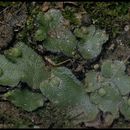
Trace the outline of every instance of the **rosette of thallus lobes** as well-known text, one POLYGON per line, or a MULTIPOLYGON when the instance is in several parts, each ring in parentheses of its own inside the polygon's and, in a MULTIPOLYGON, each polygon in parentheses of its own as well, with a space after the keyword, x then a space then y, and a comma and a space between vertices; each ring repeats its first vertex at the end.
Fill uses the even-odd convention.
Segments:
POLYGON ((64 24, 69 22, 63 17, 61 12, 59 11, 61 10, 52 9, 50 10, 44 14, 43 13, 39 13, 37 17, 38 24, 37 27, 38 28, 35 34, 35 39, 38 41, 42 41, 43 43, 43 47, 44 47, 48 50, 54 52, 59 52, 63 53, 63 54, 71 57, 75 57, 75 55, 79 52, 85 59, 89 59, 96 58, 100 53, 102 49, 102 45, 108 40, 108 36, 105 31, 106 30, 95 29, 97 28, 93 25, 86 27, 87 26, 76 27, 72 33, 72 29, 71 31, 69 24, 64 24))

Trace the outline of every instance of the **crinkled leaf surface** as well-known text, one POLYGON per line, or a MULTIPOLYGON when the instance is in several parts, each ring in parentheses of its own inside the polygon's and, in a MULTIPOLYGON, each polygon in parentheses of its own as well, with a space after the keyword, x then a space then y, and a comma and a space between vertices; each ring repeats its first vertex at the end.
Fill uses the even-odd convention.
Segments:
POLYGON ((85 96, 84 99, 83 97, 79 104, 78 103, 68 111, 68 113, 72 120, 73 123, 74 121, 74 125, 75 124, 83 122, 87 122, 96 120, 97 116, 98 116, 99 110, 98 110, 96 105, 92 104, 92 102, 90 102, 89 96, 85 96))
POLYGON ((114 115, 114 116, 118 114, 119 106, 120 103, 122 98, 121 97, 121 96, 117 88, 111 83, 104 83, 102 87, 103 87, 103 88, 106 92, 107 93, 103 96, 100 96, 99 91, 100 90, 96 90, 96 92, 91 94, 91 95, 90 97, 92 102, 98 105, 99 108, 104 112, 109 112, 114 115))
POLYGON ((40 13, 38 16, 39 29, 37 30, 35 35, 35 39, 40 41, 44 40, 43 45, 47 50, 54 52, 62 52, 66 55, 69 56, 73 56, 73 53, 75 50, 77 42, 75 37, 72 33, 67 26, 64 25, 65 21, 65 20, 60 11, 61 10, 51 9, 49 11, 44 14, 44 15, 40 13))
POLYGON ((47 36, 46 32, 43 31, 44 28, 40 27, 42 28, 37 30, 35 35, 35 39, 38 39, 38 41, 43 41, 47 36))
POLYGON ((98 113, 98 110, 96 106, 91 103, 88 96, 85 92, 82 85, 76 78, 69 69, 68 69, 64 67, 60 67, 52 70, 51 78, 47 80, 46 81, 41 83, 40 88, 41 92, 46 96, 54 103, 58 105, 59 107, 64 108, 68 107, 72 107, 72 109, 70 113, 68 113, 72 116, 79 115, 77 114, 83 113, 82 119, 83 121, 83 117, 86 121, 90 120, 94 120, 96 117, 98 113))
POLYGON ((34 93, 30 91, 27 89, 21 89, 23 90, 18 89, 14 89, 14 90, 8 92, 4 95, 6 99, 8 99, 10 101, 16 106, 20 107, 25 110, 30 112, 31 111, 32 111, 38 108, 39 107, 43 106, 44 99, 42 95, 38 93, 34 93))
MULTIPOLYGON (((77 35, 80 37, 81 37, 81 41, 78 45, 79 51, 84 58, 87 59, 91 59, 96 57, 100 54, 102 47, 103 44, 108 40, 108 36, 104 30, 96 29, 94 25, 90 25, 92 26, 85 28, 87 29, 82 29, 87 31, 79 31, 77 35), (80 34, 81 33, 83 34, 80 34)), ((77 29, 76 33, 78 31, 77 29)))
POLYGON ((46 66, 45 68, 45 65, 41 57, 30 48, 26 45, 22 43, 18 43, 16 47, 20 48, 22 51, 23 55, 21 59, 18 59, 18 60, 17 64, 22 71, 23 71, 24 75, 23 75, 21 80, 24 82, 28 83, 28 85, 34 88, 39 88, 40 83, 44 80, 48 78, 50 75, 49 71, 48 71, 46 66))
POLYGON ((111 78, 111 77, 113 74, 112 66, 112 62, 108 60, 109 61, 103 62, 103 63, 101 67, 101 71, 102 75, 106 78, 111 78))
POLYGON ((122 95, 127 95, 130 91, 130 78, 129 76, 125 74, 125 68, 126 70, 125 64, 121 61, 116 61, 118 60, 113 61, 109 60, 105 60, 107 61, 104 61, 101 67, 101 72, 97 74, 95 73, 97 72, 88 72, 90 73, 86 74, 85 83, 85 87, 88 92, 92 92, 101 86, 100 83, 107 82, 109 81, 110 82, 114 84, 119 90, 122 95), (98 75, 100 76, 97 76, 98 75), (98 81, 100 82, 97 82, 98 81))
POLYGON ((116 60, 112 62, 113 61, 107 60, 103 63, 101 70, 103 76, 107 78, 111 78, 109 79, 111 83, 112 81, 118 88, 122 95, 125 95, 129 93, 130 91, 130 78, 129 76, 125 74, 125 69, 126 69, 125 65, 122 61, 118 61, 116 60))
POLYGON ((106 78, 110 78, 114 75, 113 79, 114 78, 118 76, 118 75, 122 75, 125 74, 125 69, 126 69, 125 65, 122 61, 118 61, 116 60, 112 62, 111 60, 107 60, 104 62, 103 63, 101 67, 101 71, 102 75, 106 78))
POLYGON ((80 101, 82 97, 84 94, 83 87, 82 85, 71 72, 70 70, 64 67, 59 67, 61 68, 57 68, 53 70, 52 69, 51 76, 47 81, 46 79, 46 82, 41 83, 40 88, 41 92, 42 90, 43 95, 45 95, 54 102, 60 105, 61 106, 65 106, 69 104, 69 105, 74 104, 80 101))
POLYGON ((37 54, 30 48, 26 45, 23 43, 21 42, 15 45, 16 48, 20 48, 22 51, 22 57, 16 59, 16 63, 13 63, 2 55, 0 55, 0 66, 3 72, 3 74, 0 78, 0 85, 16 86, 19 82, 20 81, 26 82, 29 86, 35 88, 39 88, 40 83, 45 79, 47 79, 49 75, 49 73, 46 69, 43 61, 41 57, 37 54))
POLYGON ((120 112, 124 115, 126 120, 130 120, 130 105, 128 103, 128 97, 124 97, 124 98, 120 106, 120 112))
POLYGON ((0 68, 2 69, 3 73, 2 75, 1 73, 0 80, 0 85, 16 86, 19 82, 21 78, 21 76, 24 74, 22 73, 24 72, 20 71, 19 67, 11 62, 4 57, 6 56, 0 55, 0 68))
POLYGON ((102 82, 103 78, 100 74, 93 71, 89 71, 91 72, 86 73, 85 81, 85 85, 84 86, 86 91, 89 92, 93 92, 99 88, 101 87, 100 82, 102 82))
MULTIPOLYGON (((84 96, 86 97, 82 98, 82 101, 81 99, 79 109, 83 111, 80 112, 83 112, 84 116, 83 114, 84 118, 84 122, 90 121, 94 121, 96 118, 99 112, 99 111, 96 105, 93 104, 90 100, 89 96, 84 96)), ((82 119, 83 121, 83 118, 82 119)))
POLYGON ((130 90, 130 77, 127 75, 119 75, 121 76, 117 75, 116 76, 113 80, 112 80, 114 84, 118 87, 122 95, 126 95, 129 94, 130 90))
MULTIPOLYGON (((85 90, 86 88, 87 92, 91 92, 90 98, 93 103, 97 105, 99 109, 103 111, 105 113, 110 113, 112 114, 112 118, 113 120, 119 116, 119 108, 121 112, 126 118, 126 119, 130 119, 129 108, 129 106, 126 100, 127 99, 122 100, 122 95, 128 95, 130 91, 130 77, 126 74, 125 73, 125 68, 126 70, 125 64, 121 61, 114 60, 116 61, 109 60, 105 60, 107 61, 104 61, 101 67, 101 72, 97 72, 91 71, 87 73, 84 81, 85 83, 85 90), (121 103, 121 107, 120 105, 121 103)), ((105 120, 107 120, 105 116, 105 120)))

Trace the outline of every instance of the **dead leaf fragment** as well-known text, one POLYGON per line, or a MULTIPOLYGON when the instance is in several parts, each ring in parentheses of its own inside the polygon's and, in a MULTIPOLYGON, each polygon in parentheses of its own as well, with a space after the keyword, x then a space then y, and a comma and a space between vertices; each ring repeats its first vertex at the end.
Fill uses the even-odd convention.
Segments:
POLYGON ((49 9, 50 3, 51 2, 44 2, 42 6, 42 11, 45 12, 49 9))

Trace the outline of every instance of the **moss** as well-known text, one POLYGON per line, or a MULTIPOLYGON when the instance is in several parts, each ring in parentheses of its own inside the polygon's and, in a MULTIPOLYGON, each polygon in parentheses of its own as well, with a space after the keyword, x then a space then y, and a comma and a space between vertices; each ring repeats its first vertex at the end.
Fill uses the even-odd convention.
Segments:
POLYGON ((5 2, 1 1, 0 2, 0 6, 4 7, 11 6, 15 5, 17 3, 19 2, 7 2, 3 1, 5 2))
POLYGON ((128 11, 130 6, 130 2, 124 3, 126 2, 87 2, 83 3, 85 9, 90 15, 93 20, 94 23, 98 26, 102 28, 106 28, 109 34, 111 34, 111 38, 113 38, 117 36, 122 30, 124 26, 129 19, 128 11))
POLYGON ((78 25, 79 23, 79 21, 76 17, 75 12, 77 12, 75 8, 68 7, 67 6, 63 12, 63 14, 64 18, 68 19, 70 22, 70 24, 78 25))
POLYGON ((34 34, 32 33, 35 29, 34 23, 36 19, 36 16, 40 10, 40 5, 39 7, 38 3, 34 6, 29 2, 28 4, 27 2, 28 10, 28 15, 27 20, 25 24, 25 27, 18 33, 17 38, 19 41, 24 41, 22 42, 28 43, 28 39, 31 39, 31 36, 34 34))

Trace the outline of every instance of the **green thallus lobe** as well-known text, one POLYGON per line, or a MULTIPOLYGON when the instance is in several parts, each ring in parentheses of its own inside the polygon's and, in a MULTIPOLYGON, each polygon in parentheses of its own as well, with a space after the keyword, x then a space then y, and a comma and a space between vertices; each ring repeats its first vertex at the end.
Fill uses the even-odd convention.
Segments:
POLYGON ((0 78, 3 74, 3 71, 0 67, 0 78))
POLYGON ((5 50, 5 54, 6 58, 13 62, 16 62, 16 58, 22 57, 22 50, 18 48, 12 48, 10 49, 6 51, 5 50))
POLYGON ((104 96, 106 93, 105 89, 101 88, 98 90, 98 92, 100 96, 104 96))

